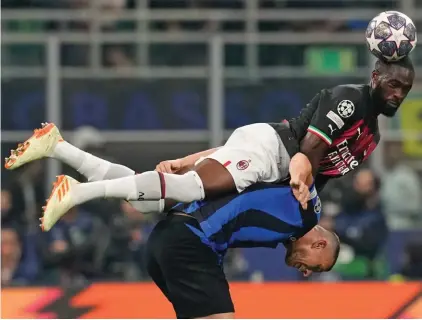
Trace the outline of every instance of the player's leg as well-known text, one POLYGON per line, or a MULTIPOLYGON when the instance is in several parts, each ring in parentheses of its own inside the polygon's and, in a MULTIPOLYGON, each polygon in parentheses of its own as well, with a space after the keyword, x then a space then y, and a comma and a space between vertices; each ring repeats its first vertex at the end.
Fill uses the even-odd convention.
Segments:
POLYGON ((5 165, 6 169, 12 170, 32 161, 48 157, 59 160, 73 168, 86 177, 90 181, 96 181, 108 179, 113 179, 127 176, 134 175, 134 171, 127 167, 104 160, 80 149, 72 145, 63 139, 57 127, 51 123, 42 124, 42 128, 35 130, 33 136, 18 146, 17 150, 12 150, 10 158, 6 158, 5 165))
MULTIPOLYGON (((114 179, 128 176, 132 176, 136 173, 131 169, 122 165, 113 163, 95 156, 74 146, 63 139, 57 127, 53 123, 47 124, 42 124, 42 129, 36 129, 33 136, 23 143, 18 146, 17 150, 12 150, 11 156, 6 159, 5 165, 6 169, 12 170, 16 169, 29 162, 48 157, 56 159, 70 166, 88 179, 88 181, 96 181, 114 179)), ((142 213, 161 212, 164 207, 164 201, 130 201, 133 207, 142 213)))
POLYGON ((65 141, 57 143, 50 157, 59 160, 64 163, 77 170, 81 174, 86 177, 88 181, 97 181, 120 178, 122 177, 134 175, 135 171, 125 166, 111 162, 93 155, 80 149, 65 141))
MULTIPOLYGON (((116 179, 135 175, 135 171, 126 166, 114 163, 93 155, 80 149, 65 141, 59 141, 49 156, 50 157, 59 160, 75 169, 84 176, 91 182, 116 179)), ((144 201, 139 201, 135 200, 128 201, 135 209, 144 214, 155 212, 162 212, 165 204, 164 200, 144 201)))
POLYGON ((98 198, 118 198, 130 201, 156 201, 165 199, 188 203, 194 201, 236 190, 241 191, 253 183, 261 181, 274 181, 278 179, 279 151, 280 143, 274 130, 268 124, 256 124, 237 129, 230 138, 225 145, 198 165, 195 170, 182 175, 169 174, 152 171, 133 176, 124 177, 118 179, 79 184, 75 184, 73 180, 64 176, 60 178, 54 189, 44 212, 43 228, 47 231, 53 226, 55 222, 73 206, 98 198))
POLYGON ((147 245, 152 250, 165 278, 168 293, 167 297, 172 304, 178 318, 211 318, 220 319, 234 318, 234 307, 230 295, 229 287, 220 263, 220 257, 195 234, 188 228, 193 228, 202 232, 196 219, 188 217, 173 215, 162 222, 156 235, 150 238, 147 245))

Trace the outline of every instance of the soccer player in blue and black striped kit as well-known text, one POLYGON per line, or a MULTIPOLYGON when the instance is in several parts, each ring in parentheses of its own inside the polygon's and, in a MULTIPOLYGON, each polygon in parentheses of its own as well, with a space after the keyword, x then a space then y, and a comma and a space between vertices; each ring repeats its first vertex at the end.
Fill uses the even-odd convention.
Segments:
POLYGON ((222 264, 225 253, 230 248, 270 247, 274 248, 283 243, 287 249, 285 261, 287 265, 298 269, 307 277, 313 272, 329 271, 336 262, 339 251, 339 240, 335 234, 317 225, 321 212, 321 203, 313 182, 311 165, 306 156, 299 153, 290 162, 291 169, 301 171, 311 194, 306 211, 295 198, 289 186, 270 184, 255 184, 241 193, 235 193, 218 198, 177 205, 170 210, 165 218, 156 225, 149 238, 147 245, 147 269, 153 280, 172 304, 178 318, 234 318, 234 308, 230 295, 229 286, 224 274, 222 264))

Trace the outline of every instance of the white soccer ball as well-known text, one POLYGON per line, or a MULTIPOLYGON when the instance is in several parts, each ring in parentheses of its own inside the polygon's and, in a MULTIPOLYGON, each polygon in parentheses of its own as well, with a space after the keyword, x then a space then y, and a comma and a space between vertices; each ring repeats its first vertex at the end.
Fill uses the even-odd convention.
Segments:
POLYGON ((409 55, 410 53, 415 47, 417 43, 417 33, 415 25, 411 19, 406 15, 397 11, 387 11, 381 13, 370 21, 366 31, 366 40, 368 48, 372 54, 381 59, 391 62, 400 60, 409 55))

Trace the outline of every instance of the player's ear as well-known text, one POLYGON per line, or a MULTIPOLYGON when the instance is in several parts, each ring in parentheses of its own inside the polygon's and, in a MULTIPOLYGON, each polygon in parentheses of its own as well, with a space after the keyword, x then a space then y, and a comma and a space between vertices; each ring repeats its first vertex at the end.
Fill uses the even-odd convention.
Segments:
POLYGON ((379 77, 379 72, 377 70, 373 70, 371 76, 371 86, 374 87, 377 85, 379 77))
POLYGON ((312 245, 312 249, 324 249, 327 245, 327 241, 323 239, 324 240, 319 240, 314 242, 312 245))

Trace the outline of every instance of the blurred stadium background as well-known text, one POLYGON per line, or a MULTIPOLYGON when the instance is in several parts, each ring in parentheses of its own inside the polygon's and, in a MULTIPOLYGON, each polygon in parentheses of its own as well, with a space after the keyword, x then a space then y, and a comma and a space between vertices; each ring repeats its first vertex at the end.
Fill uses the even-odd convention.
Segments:
MULTIPOLYGON (((141 171, 153 169, 158 162, 179 157, 221 144, 235 127, 254 122, 277 121, 295 116, 313 95, 322 88, 344 83, 366 83, 374 61, 366 49, 364 31, 369 20, 381 11, 395 9, 410 16, 422 31, 422 0, 59 0, 2 0, 2 88, 1 133, 3 158, 45 120, 55 122, 70 142, 90 152, 141 171)), ((332 272, 305 280, 295 271, 284 266, 283 249, 272 250, 262 249, 234 250, 227 256, 225 270, 232 282, 277 282, 279 289, 266 287, 260 301, 254 298, 254 290, 248 293, 250 302, 269 303, 276 307, 283 292, 288 298, 302 282, 312 282, 310 301, 314 299, 316 290, 326 297, 346 294, 350 308, 337 309, 333 316, 368 317, 381 301, 386 305, 374 317, 422 317, 422 108, 422 51, 420 43, 411 56, 418 70, 414 87, 398 116, 391 121, 381 117, 382 141, 366 167, 328 185, 322 196, 325 212, 321 223, 340 234, 342 249, 338 263, 332 272), (353 301, 371 301, 384 293, 394 298, 353 307, 353 301), (390 281, 416 281, 417 287, 388 287, 390 281), (321 282, 335 282, 338 287, 318 286, 321 282), (399 290, 410 290, 397 297, 399 290), (370 281, 379 281, 378 287, 370 281)), ((143 267, 143 248, 149 232, 159 217, 140 215, 124 202, 96 201, 74 209, 49 233, 41 234, 37 224, 41 209, 56 174, 64 172, 76 176, 76 172, 52 160, 33 163, 15 172, 1 171, 1 257, 2 311, 5 317, 143 317, 159 317, 168 315, 154 299, 162 299, 153 288, 143 267), (121 300, 103 300, 105 292, 119 294, 121 300), (134 288, 130 285, 102 287, 100 283, 136 283, 134 288), (107 313, 93 312, 102 302, 103 308, 115 307, 107 313), (100 293, 82 297, 87 287, 100 293), (147 312, 143 303, 155 307, 147 312)), ((251 310, 246 312, 247 297, 240 298, 243 286, 233 284, 235 301, 242 316, 252 316, 251 310)), ((296 315, 283 307, 277 317, 296 315)), ((311 315, 331 315, 315 309, 311 315)))

